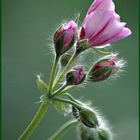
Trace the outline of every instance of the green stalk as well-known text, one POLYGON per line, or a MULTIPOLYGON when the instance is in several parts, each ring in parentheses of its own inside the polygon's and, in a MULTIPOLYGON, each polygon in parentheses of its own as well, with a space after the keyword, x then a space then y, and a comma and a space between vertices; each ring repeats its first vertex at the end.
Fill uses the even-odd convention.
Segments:
POLYGON ((64 90, 67 86, 67 83, 63 83, 65 84, 53 93, 48 96, 51 98, 61 93, 62 90, 63 92, 63 88, 64 90))
POLYGON ((70 121, 69 121, 66 123, 60 128, 59 129, 53 136, 48 139, 49 140, 60 140, 60 139, 67 130, 77 125, 78 123, 78 121, 76 120, 72 120, 70 121))
POLYGON ((79 104, 81 103, 77 102, 77 101, 73 96, 68 93, 67 92, 64 96, 68 97, 69 99, 73 101, 78 103, 79 104))
MULTIPOLYGON (((33 119, 21 135, 18 140, 27 140, 32 133, 38 125, 42 119, 46 112, 49 104, 48 100, 47 102, 43 102, 40 107, 36 114, 35 115, 33 119)), ((50 94, 52 90, 53 86, 53 84, 57 68, 57 66, 59 58, 60 57, 56 56, 54 61, 52 70, 50 80, 48 92, 48 94, 50 94)))
POLYGON ((52 92, 53 84, 55 77, 57 68, 58 60, 59 62, 59 58, 56 54, 54 61, 51 74, 50 79, 49 85, 48 94, 50 94, 52 92))
POLYGON ((38 125, 42 119, 46 112, 49 104, 49 102, 46 102, 41 104, 39 109, 35 115, 33 119, 24 131, 21 135, 18 140, 27 140, 32 133, 38 125))
POLYGON ((80 106, 77 102, 73 101, 72 101, 68 99, 57 97, 53 97, 52 100, 60 101, 61 102, 73 105, 74 106, 79 109, 81 109, 81 104, 80 106))
POLYGON ((58 79, 55 84, 53 89, 55 89, 57 87, 64 75, 69 69, 74 61, 74 60, 77 56, 77 53, 74 53, 73 55, 66 66, 65 66, 63 70, 59 76, 58 79))
POLYGON ((59 95, 61 95, 65 93, 69 92, 77 86, 70 86, 66 88, 62 91, 61 91, 59 95))

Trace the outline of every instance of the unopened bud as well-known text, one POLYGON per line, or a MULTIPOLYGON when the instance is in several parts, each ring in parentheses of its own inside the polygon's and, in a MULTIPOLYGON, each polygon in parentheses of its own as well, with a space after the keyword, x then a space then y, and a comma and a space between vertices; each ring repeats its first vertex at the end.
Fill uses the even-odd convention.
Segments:
POLYGON ((101 140, 111 140, 111 135, 109 131, 105 129, 101 128, 99 128, 98 133, 101 140))
POLYGON ((81 124, 80 126, 79 124, 78 130, 79 128, 80 138, 82 140, 100 140, 99 137, 97 130, 94 128, 90 128, 85 126, 81 124))
POLYGON ((111 57, 103 59, 98 62, 91 68, 89 72, 88 77, 89 80, 94 82, 98 81, 102 81, 106 79, 113 74, 118 71, 119 68, 121 68, 121 65, 119 65, 119 61, 117 57, 115 56, 111 56, 111 57))
POLYGON ((86 75, 82 66, 75 66, 77 67, 73 67, 66 75, 66 80, 68 85, 76 85, 81 84, 84 80, 86 75))
POLYGON ((81 110, 79 112, 80 121, 86 126, 92 128, 96 128, 99 124, 98 125, 98 120, 96 115, 95 112, 90 109, 86 108, 81 108, 81 110))
POLYGON ((77 24, 73 21, 71 21, 66 24, 61 26, 56 33, 55 32, 54 39, 55 49, 56 53, 58 56, 63 54, 67 51, 74 45, 77 33, 77 24))

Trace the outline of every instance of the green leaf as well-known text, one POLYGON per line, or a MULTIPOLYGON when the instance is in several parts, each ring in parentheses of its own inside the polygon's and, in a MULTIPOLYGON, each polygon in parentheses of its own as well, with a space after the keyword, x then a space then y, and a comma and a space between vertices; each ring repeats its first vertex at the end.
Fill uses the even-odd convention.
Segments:
POLYGON ((57 111, 60 112, 66 112, 66 107, 64 103, 57 101, 53 101, 53 104, 57 111))
POLYGON ((49 88, 47 84, 39 77, 38 78, 36 81, 38 89, 42 92, 46 94, 47 93, 49 88))

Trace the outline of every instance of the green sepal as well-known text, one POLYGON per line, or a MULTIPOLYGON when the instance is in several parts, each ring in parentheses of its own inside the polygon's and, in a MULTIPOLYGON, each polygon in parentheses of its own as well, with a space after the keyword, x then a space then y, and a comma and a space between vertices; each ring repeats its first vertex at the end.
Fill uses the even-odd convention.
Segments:
POLYGON ((63 55, 62 56, 60 60, 61 67, 65 67, 69 61, 72 55, 72 54, 67 53, 63 55))
POLYGON ((58 56, 63 54, 63 50, 64 40, 65 32, 57 41, 55 45, 56 54, 58 55, 58 56))
POLYGON ((83 51, 84 51, 89 48, 89 44, 87 39, 82 39, 84 40, 80 40, 77 44, 76 49, 76 53, 77 55, 83 51))
POLYGON ((108 55, 112 54, 112 48, 111 44, 107 44, 107 45, 99 47, 93 47, 94 50, 99 54, 104 55, 108 55), (109 49, 109 47, 110 47, 110 48, 109 49))
POLYGON ((80 125, 79 125, 78 129, 79 131, 81 140, 100 140, 99 137, 97 130, 94 128, 89 128, 85 126, 82 124, 80 125))
POLYGON ((72 113, 75 118, 79 120, 79 109, 75 108, 77 107, 72 106, 72 113))
POLYGON ((104 129, 100 128, 98 131, 99 136, 101 140, 111 140, 111 137, 109 131, 108 131, 104 129))
POLYGON ((59 26, 61 27, 58 27, 54 35, 54 41, 55 39, 55 38, 58 32, 59 32, 63 25, 59 26))
POLYGON ((39 77, 36 81, 37 86, 40 91, 45 94, 48 93, 48 89, 49 89, 48 85, 40 78, 39 77))
POLYGON ((105 67, 101 68, 101 69, 94 72, 93 71, 92 69, 89 73, 89 79, 94 82, 98 81, 102 81, 106 79, 110 76, 112 72, 112 68, 110 67, 105 67), (105 73, 105 77, 104 75, 105 73), (103 75, 103 76, 102 77, 102 75, 103 75))
POLYGON ((93 111, 86 108, 81 108, 80 112, 79 110, 80 121, 86 126, 91 128, 95 128, 99 125, 97 117, 95 113, 94 111, 93 113, 93 111))
POLYGON ((62 111, 63 113, 67 111, 65 104, 62 102, 57 101, 53 101, 52 103, 56 110, 61 113, 62 111))

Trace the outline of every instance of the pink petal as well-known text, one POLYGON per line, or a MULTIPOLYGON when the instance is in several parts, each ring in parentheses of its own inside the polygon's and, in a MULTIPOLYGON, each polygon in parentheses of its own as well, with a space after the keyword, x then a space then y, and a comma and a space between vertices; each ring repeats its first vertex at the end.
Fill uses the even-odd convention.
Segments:
POLYGON ((97 36, 93 38, 92 38, 91 42, 94 42, 94 45, 98 45, 105 41, 106 40, 108 40, 117 34, 122 30, 125 25, 125 23, 121 22, 120 22, 113 17, 104 30, 99 34, 97 35, 99 36, 97 36))
POLYGON ((94 1, 90 7, 84 20, 82 25, 82 29, 80 35, 80 39, 88 39, 90 45, 95 46, 104 45, 123 38, 131 34, 131 31, 127 28, 124 27, 125 25, 126 24, 120 21, 120 16, 113 10, 115 10, 115 6, 112 0, 94 0, 94 1))
POLYGON ((85 31, 85 38, 89 38, 89 40, 95 36, 104 28, 111 18, 113 14, 113 12, 112 11, 98 10, 99 11, 95 11, 88 15, 86 17, 83 24, 83 27, 85 31))
POLYGON ((131 31, 131 30, 125 27, 120 31, 120 32, 108 39, 103 41, 103 42, 100 43, 103 45, 109 43, 111 43, 115 41, 119 40, 128 36, 133 33, 131 31))
POLYGON ((94 11, 96 10, 103 9, 114 11, 115 7, 115 6, 112 0, 94 0, 94 1, 90 7, 87 13, 88 14, 89 14, 94 11))

